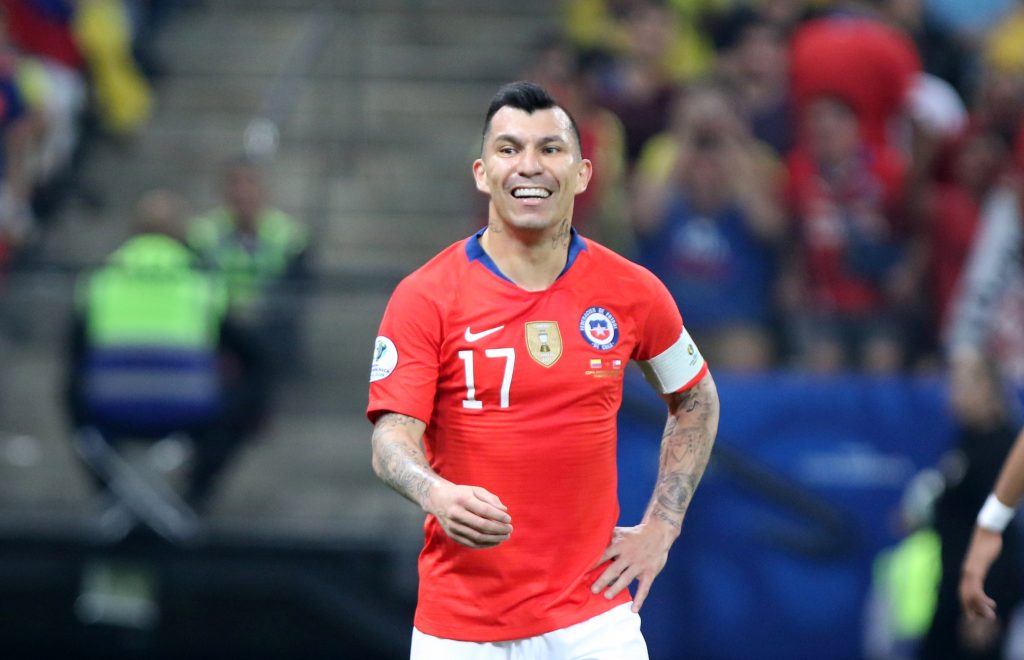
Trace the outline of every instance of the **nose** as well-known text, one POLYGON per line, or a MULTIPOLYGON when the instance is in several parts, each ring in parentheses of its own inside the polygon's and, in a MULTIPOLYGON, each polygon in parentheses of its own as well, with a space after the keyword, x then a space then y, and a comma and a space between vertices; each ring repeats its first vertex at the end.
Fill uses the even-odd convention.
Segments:
POLYGON ((525 176, 534 176, 541 173, 543 170, 538 150, 532 147, 528 147, 522 150, 517 167, 520 175, 525 176))

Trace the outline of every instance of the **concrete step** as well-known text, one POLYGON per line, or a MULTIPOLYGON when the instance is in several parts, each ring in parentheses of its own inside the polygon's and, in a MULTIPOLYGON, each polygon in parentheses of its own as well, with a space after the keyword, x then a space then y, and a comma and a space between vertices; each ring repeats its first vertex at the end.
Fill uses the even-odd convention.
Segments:
POLYGON ((260 74, 234 75, 227 77, 215 75, 178 74, 162 82, 159 89, 154 122, 171 121, 178 117, 194 118, 210 113, 237 113, 244 116, 251 116, 258 108, 274 77, 260 74))
MULTIPOLYGON (((169 142, 175 144, 187 139, 182 133, 194 132, 196 142, 204 142, 207 125, 213 131, 229 129, 242 136, 255 116, 262 111, 263 98, 272 85, 269 79, 250 78, 236 86, 237 94, 230 87, 225 87, 214 77, 190 77, 179 79, 161 92, 160 105, 147 130, 147 138, 158 143, 169 142), (176 133, 168 138, 158 133, 170 131, 176 133)), ((322 85, 315 81, 308 81, 299 85, 283 115, 276 117, 279 147, 295 144, 308 148, 319 147, 335 142, 356 142, 359 136, 365 137, 361 100, 342 84, 322 85)))
POLYGON ((319 246, 315 262, 328 273, 337 268, 347 271, 353 270, 368 273, 379 271, 409 273, 424 263, 446 245, 438 246, 431 244, 423 246, 411 246, 399 243, 383 242, 375 244, 335 243, 319 246))
POLYGON ((323 29, 325 41, 315 60, 314 75, 400 75, 402 63, 409 67, 408 74, 445 78, 471 71, 475 77, 486 78, 490 68, 518 68, 538 36, 554 29, 548 15, 473 10, 462 7, 398 11, 374 6, 363 10, 336 8, 299 12, 289 8, 247 7, 230 9, 219 7, 191 13, 165 35, 166 50, 175 53, 170 65, 175 75, 273 75, 280 71, 293 48, 301 48, 303 40, 323 29), (419 60, 407 56, 418 48, 425 48, 419 60), (406 51, 392 58, 382 54, 395 49, 406 51))
POLYGON ((308 14, 284 7, 240 10, 231 10, 215 7, 188 12, 170 24, 160 40, 172 75, 218 75, 222 76, 275 75, 279 72, 290 51, 302 37, 308 24, 308 14))
MULTIPOLYGON (((367 29, 375 44, 386 46, 406 44, 458 44, 486 49, 495 47, 505 49, 516 47, 523 48, 532 45, 540 34, 548 32, 557 27, 547 14, 539 16, 532 12, 523 14, 482 12, 457 8, 445 10, 424 10, 420 12, 401 13, 381 12, 370 15, 367 29)), ((490 4, 481 1, 480 5, 490 4)))
MULTIPOLYGON (((370 128, 374 129, 405 121, 418 125, 428 124, 437 117, 473 119, 479 124, 498 83, 467 82, 457 79, 441 81, 414 79, 401 80, 378 80, 366 87, 364 99, 364 112, 370 128)), ((500 78, 498 82, 502 82, 507 78, 500 78)))
POLYGON ((487 83, 512 76, 526 65, 531 55, 529 50, 517 45, 497 46, 483 49, 473 45, 440 42, 423 45, 399 43, 371 48, 365 58, 365 70, 367 75, 379 80, 402 79, 429 80, 442 79, 468 81, 478 80, 487 83))

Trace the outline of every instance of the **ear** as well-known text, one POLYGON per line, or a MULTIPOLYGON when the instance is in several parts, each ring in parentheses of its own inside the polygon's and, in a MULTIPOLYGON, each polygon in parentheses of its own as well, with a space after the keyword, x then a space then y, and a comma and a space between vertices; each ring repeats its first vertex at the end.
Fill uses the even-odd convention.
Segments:
POLYGON ((577 182, 575 194, 580 194, 586 190, 593 174, 593 163, 588 159, 582 159, 577 174, 577 182))
POLYGON ((476 159, 473 164, 472 169, 477 189, 481 192, 488 194, 491 192, 486 177, 484 166, 482 159, 476 159))

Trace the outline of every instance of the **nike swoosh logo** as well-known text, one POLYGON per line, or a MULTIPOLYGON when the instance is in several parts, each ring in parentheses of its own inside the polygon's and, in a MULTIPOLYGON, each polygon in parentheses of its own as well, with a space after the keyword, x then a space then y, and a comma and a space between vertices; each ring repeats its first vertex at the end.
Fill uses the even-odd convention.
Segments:
POLYGON ((471 343, 497 332, 504 328, 504 325, 476 333, 473 333, 469 327, 466 328, 464 336, 464 340, 471 343))

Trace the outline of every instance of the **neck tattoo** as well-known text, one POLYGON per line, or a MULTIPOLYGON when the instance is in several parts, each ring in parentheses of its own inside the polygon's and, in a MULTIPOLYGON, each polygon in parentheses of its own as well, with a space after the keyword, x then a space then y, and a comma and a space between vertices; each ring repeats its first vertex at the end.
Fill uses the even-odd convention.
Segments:
POLYGON ((568 246, 570 238, 570 230, 571 226, 570 219, 566 218, 561 223, 558 229, 552 237, 551 240, 551 245, 552 249, 562 248, 568 246))

